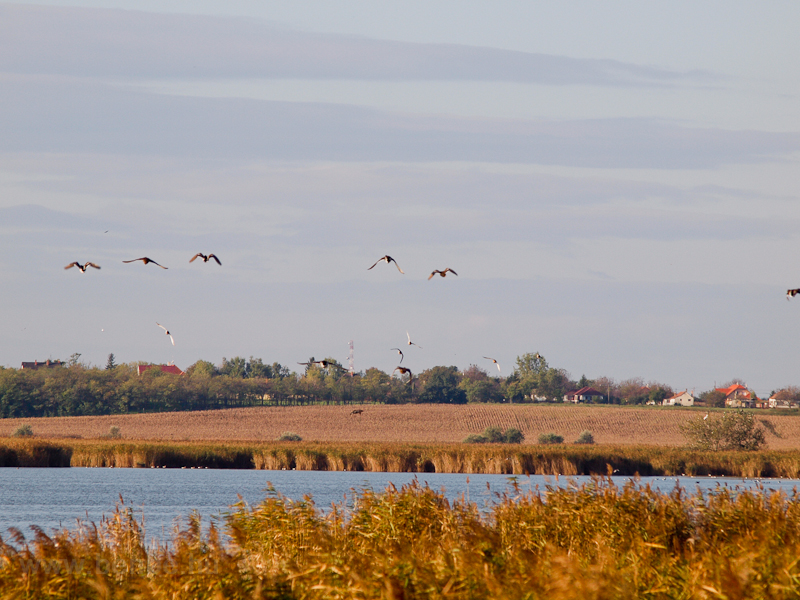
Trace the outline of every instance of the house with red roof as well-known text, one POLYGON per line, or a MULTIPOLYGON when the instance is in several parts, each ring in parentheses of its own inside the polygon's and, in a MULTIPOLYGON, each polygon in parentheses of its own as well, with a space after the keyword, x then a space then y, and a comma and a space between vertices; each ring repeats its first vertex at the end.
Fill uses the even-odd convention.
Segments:
POLYGON ((172 364, 164 365, 137 365, 137 374, 140 375, 146 371, 154 368, 158 369, 162 372, 167 373, 178 375, 182 375, 185 373, 176 366, 172 364))
POLYGON ((606 396, 592 387, 587 386, 575 391, 569 393, 564 396, 564 401, 576 403, 583 402, 597 402, 602 401, 606 396))
POLYGON ((725 408, 753 408, 755 405, 755 400, 756 396, 751 391, 741 384, 734 384, 726 388, 718 388, 715 390, 725 395, 725 408))
POLYGON ((38 370, 39 369, 48 369, 53 368, 60 367, 64 366, 64 362, 56 360, 48 360, 44 362, 35 361, 31 362, 22 362, 21 367, 23 370, 28 369, 38 370))

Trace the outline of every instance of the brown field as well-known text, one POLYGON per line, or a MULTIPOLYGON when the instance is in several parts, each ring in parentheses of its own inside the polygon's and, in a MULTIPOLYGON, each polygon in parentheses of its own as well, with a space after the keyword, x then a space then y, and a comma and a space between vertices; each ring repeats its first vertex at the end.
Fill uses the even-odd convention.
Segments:
MULTIPOLYGON (((333 442, 459 442, 470 434, 481 433, 486 427, 519 428, 526 436, 525 444, 535 444, 539 434, 551 432, 564 436, 566 442, 573 442, 583 430, 590 430, 598 444, 679 446, 685 443, 678 426, 688 420, 701 418, 705 411, 694 409, 572 405, 375 405, 349 406, 268 407, 189 412, 83 417, 65 417, 0 420, 0 436, 9 436, 22 424, 30 424, 36 437, 94 439, 107 435, 112 426, 118 427, 123 439, 177 441, 272 441, 288 430, 298 434, 306 441, 333 442), (363 415, 350 415, 353 408, 363 408, 363 415)), ((775 450, 800 448, 800 417, 764 413, 759 419, 770 422, 778 436, 767 430, 768 448, 775 450)))

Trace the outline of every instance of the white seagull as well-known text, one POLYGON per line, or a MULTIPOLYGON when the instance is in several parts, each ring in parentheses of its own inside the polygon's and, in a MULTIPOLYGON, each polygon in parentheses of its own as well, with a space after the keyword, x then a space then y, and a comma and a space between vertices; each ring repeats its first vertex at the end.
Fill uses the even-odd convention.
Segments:
POLYGON ((85 273, 88 267, 92 267, 99 270, 102 267, 92 262, 87 262, 83 265, 82 265, 76 261, 64 267, 65 270, 69 269, 73 267, 78 267, 81 272, 85 273))
POLYGON ((407 330, 408 344, 409 345, 415 345, 419 348, 421 349, 422 347, 415 343, 411 341, 409 332, 407 330))
POLYGON ((169 336, 173 346, 175 346, 174 338, 172 336, 168 329, 162 325, 157 322, 157 326, 161 328, 165 331, 165 334, 169 336))
POLYGON ((499 372, 501 372, 501 369, 499 364, 497 360, 490 357, 488 357, 484 356, 483 358, 490 360, 497 366, 499 372))

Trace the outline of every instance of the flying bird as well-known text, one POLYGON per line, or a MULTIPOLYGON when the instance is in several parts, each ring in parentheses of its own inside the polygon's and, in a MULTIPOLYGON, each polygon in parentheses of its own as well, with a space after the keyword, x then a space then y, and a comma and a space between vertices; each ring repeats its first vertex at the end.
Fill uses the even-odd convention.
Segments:
POLYGON ((393 372, 400 371, 401 375, 401 376, 407 374, 410 376, 409 382, 413 380, 413 375, 411 371, 411 369, 399 366, 398 365, 393 372))
POLYGON ((396 266, 400 273, 404 274, 404 272, 399 266, 395 260, 390 256, 389 255, 385 255, 385 256, 381 258, 377 261, 370 267, 367 269, 370 270, 376 266, 379 262, 383 261, 389 264, 390 262, 394 262, 395 266, 396 266))
POLYGON ((445 277, 448 272, 450 272, 457 276, 458 275, 454 270, 450 268, 446 268, 446 269, 442 271, 439 270, 435 270, 429 275, 428 280, 429 280, 434 277, 434 275, 438 274, 442 277, 445 277))
POLYGON ((299 362, 297 364, 308 366, 315 364, 321 367, 326 369, 330 367, 340 368, 338 369, 347 370, 340 365, 339 365, 334 362, 325 360, 320 360, 318 361, 311 361, 303 363, 299 362))
POLYGON ((124 263, 130 263, 138 261, 143 261, 143 262, 146 266, 148 263, 152 263, 162 268, 163 269, 168 269, 168 268, 161 265, 155 261, 147 257, 141 257, 139 258, 130 260, 122 261, 124 263))
POLYGON ((800 293, 800 288, 795 288, 797 289, 791 289, 787 290, 787 301, 792 297, 793 297, 799 293, 800 293))
POLYGON ((157 322, 157 326, 163 329, 164 330, 166 335, 169 336, 173 346, 175 345, 174 339, 168 329, 162 325, 157 322))
POLYGON ((209 260, 213 258, 217 263, 217 264, 221 266, 221 262, 215 254, 211 253, 209 255, 205 255, 201 253, 198 253, 190 259, 190 263, 199 257, 205 262, 209 262, 209 260))
POLYGON ((78 267, 81 272, 85 273, 88 267, 92 267, 99 270, 102 267, 92 262, 87 262, 83 265, 82 265, 76 261, 64 267, 65 270, 69 269, 73 267, 78 267))
POLYGON ((500 366, 497 360, 493 358, 484 356, 483 358, 490 360, 497 366, 499 372, 501 372, 500 366))
POLYGON ((403 358, 404 360, 404 355, 402 351, 398 348, 393 348, 390 350, 396 350, 401 357, 401 359, 400 363, 402 364, 403 358))
POLYGON ((415 345, 419 348, 421 349, 423 347, 417 346, 419 345, 411 341, 409 332, 407 330, 408 344, 409 345, 415 345))

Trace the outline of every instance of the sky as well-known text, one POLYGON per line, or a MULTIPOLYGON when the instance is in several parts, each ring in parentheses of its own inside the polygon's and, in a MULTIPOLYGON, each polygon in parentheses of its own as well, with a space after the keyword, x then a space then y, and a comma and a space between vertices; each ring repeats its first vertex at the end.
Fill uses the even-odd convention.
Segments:
POLYGON ((196 361, 251 356, 295 368, 311 356, 347 362, 352 339, 355 370, 396 368, 398 346, 413 373, 438 365, 495 367, 485 356, 496 358, 506 376, 520 354, 537 352, 573 377, 641 378, 700 393, 737 377, 761 395, 800 382, 800 300, 786 301, 786 289, 800 287, 800 39, 796 34, 800 6, 795 2, 515 2, 445 1, 54 0, 0 4, 0 365, 19 367, 22 361, 70 358, 103 367, 110 352, 121 362, 143 361, 188 367, 196 361), (217 254, 223 265, 188 260, 198 252, 217 254), (98 263, 102 270, 62 269, 72 261, 98 263), (459 274, 427 280, 431 271, 448 267, 459 274), (123 262, 146 256, 169 268, 123 262), (388 253, 406 274, 385 263, 367 268, 388 253), (155 322, 169 327, 175 346, 155 322))

